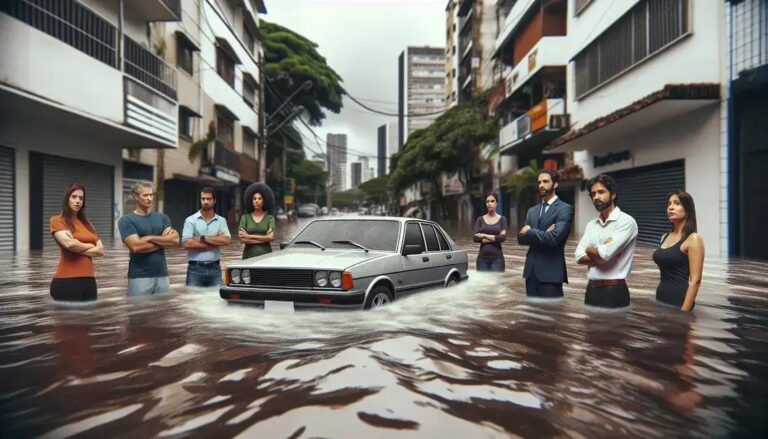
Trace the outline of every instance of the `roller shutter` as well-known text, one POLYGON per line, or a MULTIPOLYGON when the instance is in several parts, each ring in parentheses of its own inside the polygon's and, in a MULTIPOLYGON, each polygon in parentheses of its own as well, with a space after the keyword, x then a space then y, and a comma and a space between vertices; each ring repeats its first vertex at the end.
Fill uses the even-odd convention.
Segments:
POLYGON ((13 149, 0 146, 0 254, 11 253, 15 250, 15 156, 13 149))

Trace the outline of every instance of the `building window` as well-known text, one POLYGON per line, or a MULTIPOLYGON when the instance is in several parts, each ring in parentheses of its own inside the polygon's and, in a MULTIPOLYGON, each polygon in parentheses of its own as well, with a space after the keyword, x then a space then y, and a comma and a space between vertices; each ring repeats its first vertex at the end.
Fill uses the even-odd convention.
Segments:
POLYGON ((688 0, 646 0, 639 3, 607 29, 575 57, 575 89, 577 99, 623 73, 639 63, 661 51, 689 32, 689 22, 688 15, 689 7, 688 0))
POLYGON ((194 75, 193 55, 196 49, 184 38, 180 38, 177 33, 176 45, 177 51, 177 67, 190 75, 194 75))
POLYGON ((179 116, 178 114, 179 121, 178 125, 179 129, 179 137, 191 141, 193 137, 193 129, 194 123, 193 118, 194 116, 188 111, 184 107, 180 106, 179 109, 179 116))
POLYGON ((257 158, 256 147, 256 136, 252 134, 250 130, 243 128, 243 152, 253 158, 257 158))
POLYGON ((256 93, 257 85, 255 81, 251 75, 246 72, 243 76, 243 99, 251 108, 255 108, 257 100, 256 99, 256 93))
POLYGON ((235 150, 234 141, 234 121, 220 111, 217 111, 217 120, 216 124, 217 132, 217 136, 218 140, 224 142, 226 146, 230 149, 235 150))
POLYGON ((244 39, 244 43, 248 51, 253 55, 255 51, 255 43, 256 39, 255 37, 248 28, 248 26, 244 24, 244 30, 243 35, 244 39))
POLYGON ((217 72, 233 89, 235 85, 235 63, 232 59, 221 47, 216 47, 216 66, 217 72))

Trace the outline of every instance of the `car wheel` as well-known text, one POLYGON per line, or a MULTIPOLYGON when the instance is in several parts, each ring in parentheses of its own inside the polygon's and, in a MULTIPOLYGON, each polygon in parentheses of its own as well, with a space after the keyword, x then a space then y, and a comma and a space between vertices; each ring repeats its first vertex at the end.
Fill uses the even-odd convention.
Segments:
POLYGON ((450 288, 457 285, 459 281, 457 276, 453 275, 449 278, 449 279, 445 286, 446 288, 450 288))
POLYGON ((389 288, 383 285, 377 285, 369 294, 364 307, 366 309, 373 309, 388 305, 393 301, 393 297, 391 292, 389 288))

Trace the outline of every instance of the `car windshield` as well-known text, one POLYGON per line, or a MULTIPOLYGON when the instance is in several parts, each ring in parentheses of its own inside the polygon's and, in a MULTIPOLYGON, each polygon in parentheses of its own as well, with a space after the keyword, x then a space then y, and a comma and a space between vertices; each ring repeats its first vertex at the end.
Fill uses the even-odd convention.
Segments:
MULTIPOLYGON (((294 243, 298 241, 313 241, 327 248, 337 248, 354 249, 354 246, 343 243, 335 243, 331 241, 352 241, 371 250, 388 251, 396 251, 399 228, 399 222, 388 220, 372 221, 350 220, 334 220, 332 221, 315 221, 309 225, 294 239, 294 243)), ((302 246, 309 246, 306 244, 298 244, 302 246)))

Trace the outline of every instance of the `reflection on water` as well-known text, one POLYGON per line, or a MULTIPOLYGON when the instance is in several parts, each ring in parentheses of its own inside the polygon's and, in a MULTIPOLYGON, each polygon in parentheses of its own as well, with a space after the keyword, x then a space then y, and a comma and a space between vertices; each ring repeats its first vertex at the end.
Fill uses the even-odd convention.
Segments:
MULTIPOLYGON (((47 289, 58 258, 54 252, 7 260, 0 298, 0 432, 5 437, 36 435, 59 437, 83 433, 89 436, 163 436, 190 435, 256 437, 387 437, 394 434, 427 437, 590 436, 687 436, 766 435, 763 417, 768 408, 768 315, 765 274, 768 263, 707 259, 704 282, 694 315, 686 315, 652 301, 658 274, 647 249, 639 248, 630 284, 633 300, 630 311, 607 313, 588 310, 581 305, 586 284, 583 269, 571 265, 565 301, 525 301, 521 269, 525 254, 519 246, 506 243, 508 273, 498 275, 470 271, 470 280, 454 288, 415 295, 373 312, 327 312, 271 313, 221 300, 215 291, 187 291, 183 286, 186 264, 182 250, 168 252, 173 294, 162 298, 128 301, 125 296, 127 253, 116 245, 106 259, 97 261, 99 301, 89 305, 62 305, 51 302, 47 289)), ((458 242, 470 250, 473 267, 477 245, 455 233, 458 242)), ((237 260, 241 248, 234 244, 224 251, 226 261, 237 260)))

